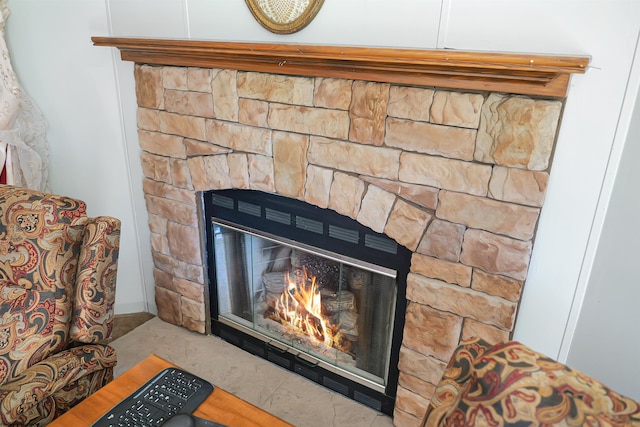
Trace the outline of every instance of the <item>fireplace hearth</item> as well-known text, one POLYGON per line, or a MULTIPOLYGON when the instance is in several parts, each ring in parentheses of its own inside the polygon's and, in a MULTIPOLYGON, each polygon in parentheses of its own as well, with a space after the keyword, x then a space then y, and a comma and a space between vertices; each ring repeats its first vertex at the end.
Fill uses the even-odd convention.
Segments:
POLYGON ((412 252, 391 239, 331 210, 319 208, 301 201, 255 190, 218 190, 203 193, 213 333, 246 350, 375 409, 391 415, 393 411, 398 378, 397 365, 404 324, 406 280, 412 252))
MULTIPOLYGON (((134 61, 143 183, 151 233, 158 314, 165 321, 207 334, 214 305, 210 303, 204 233, 205 223, 201 193, 222 190, 251 190, 279 196, 338 213, 410 250, 410 265, 406 280, 406 307, 401 320, 394 319, 394 328, 403 323, 397 360, 390 360, 389 371, 398 370, 393 412, 395 426, 417 426, 450 355, 462 339, 478 336, 490 342, 508 339, 513 331, 548 181, 554 146, 571 73, 583 73, 589 58, 469 52, 167 40, 93 38, 96 45, 118 46, 124 59, 134 61)), ((253 224, 238 227, 232 217, 217 223, 222 237, 238 241, 272 242, 270 233, 253 224)), ((289 357, 303 376, 318 368, 320 357, 304 356, 273 338, 266 345, 267 358, 289 357)), ((311 271, 291 275, 292 288, 275 307, 253 314, 285 327, 271 315, 292 304, 298 292, 316 293, 296 286, 319 283, 311 271)), ((287 236, 276 245, 324 259, 327 252, 341 254, 340 250, 291 245, 298 237, 287 236)), ((371 368, 385 396, 394 378, 371 368)), ((264 348, 265 342, 250 331, 245 346, 264 348)), ((365 396, 377 387, 365 387, 359 377, 352 386, 365 396)), ((306 329, 321 331, 317 315, 306 329)), ((352 253, 344 263, 345 269, 352 269, 352 253)), ((351 297, 335 296, 337 305, 351 297)), ((284 256, 294 266, 298 257, 284 256)), ((256 281, 265 282, 262 269, 256 281)), ((241 309, 234 320, 245 319, 241 309)), ((243 254, 240 244, 231 249, 243 254)), ((329 380, 335 372, 326 368, 329 380)), ((218 321, 222 332, 228 326, 218 321)))

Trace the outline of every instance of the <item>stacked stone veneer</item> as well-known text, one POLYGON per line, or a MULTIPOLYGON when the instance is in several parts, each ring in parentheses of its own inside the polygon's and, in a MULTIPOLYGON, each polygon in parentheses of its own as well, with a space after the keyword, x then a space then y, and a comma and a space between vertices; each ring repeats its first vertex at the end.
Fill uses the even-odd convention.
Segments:
POLYGON ((407 282, 408 307, 399 364, 400 374, 394 421, 396 425, 417 426, 450 355, 461 339, 478 335, 490 341, 508 339, 513 328, 524 281, 527 273, 537 221, 547 185, 550 162, 563 100, 547 100, 497 93, 470 93, 351 80, 297 77, 259 73, 179 67, 135 66, 139 135, 146 202, 150 218, 158 313, 163 320, 203 333, 208 329, 205 282, 198 214, 198 192, 213 189, 238 188, 272 192, 334 210, 392 238, 414 252, 407 282))

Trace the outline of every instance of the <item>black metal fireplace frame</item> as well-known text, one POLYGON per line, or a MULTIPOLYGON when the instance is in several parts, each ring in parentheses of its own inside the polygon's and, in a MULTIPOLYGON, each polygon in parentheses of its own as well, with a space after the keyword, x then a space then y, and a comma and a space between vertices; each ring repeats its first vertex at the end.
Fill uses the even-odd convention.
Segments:
POLYGON ((213 246, 213 218, 243 226, 348 257, 357 258, 369 263, 395 270, 397 289, 396 307, 392 337, 390 362, 387 384, 383 393, 326 369, 273 343, 267 342, 219 321, 215 268, 207 268, 210 291, 211 331, 216 335, 244 350, 261 357, 368 406, 389 415, 393 413, 399 374, 398 365, 400 347, 402 340, 406 307, 406 278, 410 267, 411 251, 383 234, 376 232, 352 219, 329 209, 324 209, 299 200, 254 190, 227 189, 202 192, 202 199, 204 208, 205 242, 207 266, 215 266, 213 246))

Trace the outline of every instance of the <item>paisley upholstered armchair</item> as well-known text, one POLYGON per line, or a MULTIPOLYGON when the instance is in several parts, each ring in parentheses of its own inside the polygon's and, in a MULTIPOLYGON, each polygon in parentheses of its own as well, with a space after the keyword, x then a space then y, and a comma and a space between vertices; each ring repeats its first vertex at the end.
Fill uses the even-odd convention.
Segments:
POLYGON ((621 395, 589 376, 541 354, 520 343, 513 341, 492 345, 480 339, 472 339, 461 344, 454 353, 433 395, 421 427, 468 426, 571 426, 632 427, 640 426, 640 403, 621 395))
POLYGON ((110 217, 87 218, 85 202, 17 187, 0 185, 0 425, 45 425, 111 380, 116 362, 115 350, 105 343, 110 337, 113 325, 113 311, 120 230, 120 221, 110 217))

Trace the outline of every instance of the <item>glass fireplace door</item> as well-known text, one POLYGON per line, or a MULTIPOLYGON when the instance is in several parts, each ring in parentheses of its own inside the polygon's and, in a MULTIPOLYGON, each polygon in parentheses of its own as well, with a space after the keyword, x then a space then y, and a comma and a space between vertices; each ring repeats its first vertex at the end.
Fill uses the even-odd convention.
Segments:
POLYGON ((388 373, 397 290, 395 271, 377 266, 230 224, 213 223, 214 241, 215 277, 220 321, 247 329, 260 336, 268 342, 274 342, 307 356, 323 365, 336 368, 384 387, 388 373))

